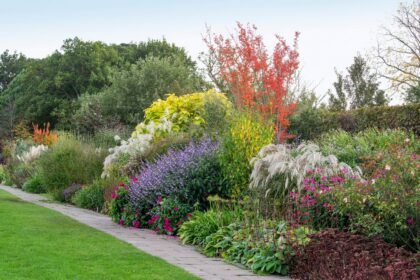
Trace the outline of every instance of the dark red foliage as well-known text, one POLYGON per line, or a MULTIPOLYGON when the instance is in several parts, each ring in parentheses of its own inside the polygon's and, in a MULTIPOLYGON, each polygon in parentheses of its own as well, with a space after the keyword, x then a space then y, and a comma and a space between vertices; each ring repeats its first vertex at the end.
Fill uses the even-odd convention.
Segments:
POLYGON ((378 238, 371 238, 346 232, 341 232, 335 229, 329 229, 320 233, 312 234, 310 243, 304 248, 304 255, 294 257, 292 262, 291 271, 291 275, 297 279, 317 279, 334 280, 338 279, 347 280, 364 280, 368 279, 377 280, 381 279, 400 280, 409 280, 420 279, 419 271, 415 267, 420 265, 420 253, 416 254, 391 245, 378 238))

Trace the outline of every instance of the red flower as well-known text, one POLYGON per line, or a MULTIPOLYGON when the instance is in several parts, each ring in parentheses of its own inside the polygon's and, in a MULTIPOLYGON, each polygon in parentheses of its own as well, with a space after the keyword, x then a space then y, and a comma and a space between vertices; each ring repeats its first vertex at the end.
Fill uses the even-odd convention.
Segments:
POLYGON ((188 213, 187 216, 188 219, 191 219, 193 217, 192 213, 188 213))
POLYGON ((179 208, 175 206, 173 209, 176 213, 179 209, 179 208))

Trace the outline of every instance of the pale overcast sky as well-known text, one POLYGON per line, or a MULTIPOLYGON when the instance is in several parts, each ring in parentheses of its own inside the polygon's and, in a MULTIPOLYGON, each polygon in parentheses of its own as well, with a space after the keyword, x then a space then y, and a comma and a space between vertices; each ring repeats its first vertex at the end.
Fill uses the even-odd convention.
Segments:
POLYGON ((236 21, 255 24, 264 37, 267 46, 272 47, 275 33, 290 40, 296 30, 301 33, 299 46, 303 79, 309 84, 318 85, 317 90, 319 95, 325 93, 335 79, 334 69, 343 70, 350 65, 357 52, 364 54, 375 45, 377 31, 382 24, 389 24, 398 7, 400 1, 394 0, 276 0, 196 0, 158 0, 138 1, 120 0, 25 0, 0 0, 0 52, 7 49, 20 51, 30 57, 41 58, 60 48, 63 40, 77 36, 85 40, 99 40, 109 43, 136 42, 165 37, 168 41, 184 47, 193 58, 197 58, 198 53, 206 49, 200 35, 205 32, 205 24, 211 26, 214 32, 226 34, 234 30, 236 21))

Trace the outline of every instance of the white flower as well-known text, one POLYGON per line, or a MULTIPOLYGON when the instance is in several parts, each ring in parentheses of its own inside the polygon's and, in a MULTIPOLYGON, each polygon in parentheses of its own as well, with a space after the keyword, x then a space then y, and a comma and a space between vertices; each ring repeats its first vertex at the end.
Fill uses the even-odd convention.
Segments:
POLYGON ((410 143, 410 139, 408 138, 407 137, 404 141, 405 144, 409 144, 410 143))
POLYGON ((121 140, 120 136, 116 135, 115 134, 114 139, 115 142, 119 142, 121 140))
POLYGON ((348 198, 346 197, 342 200, 346 203, 348 203, 348 198))
POLYGON ((48 149, 48 146, 43 145, 39 145, 37 146, 32 146, 29 150, 29 151, 23 153, 22 155, 18 156, 17 155, 18 160, 19 160, 25 163, 29 163, 39 157, 42 153, 48 149))
POLYGON ((385 168, 385 170, 390 171, 391 170, 391 166, 390 165, 386 165, 385 168))

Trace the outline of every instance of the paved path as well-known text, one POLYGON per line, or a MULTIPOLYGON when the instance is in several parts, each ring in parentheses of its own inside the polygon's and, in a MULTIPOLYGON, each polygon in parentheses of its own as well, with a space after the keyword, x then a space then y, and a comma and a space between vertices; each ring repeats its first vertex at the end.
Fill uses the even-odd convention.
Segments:
POLYGON ((228 280, 232 279, 249 280, 273 280, 290 279, 286 277, 272 276, 258 276, 249 271, 224 262, 219 259, 206 257, 195 250, 194 246, 187 246, 180 244, 178 240, 174 238, 154 234, 152 231, 139 229, 122 227, 112 222, 109 217, 89 210, 79 208, 69 205, 50 202, 46 202, 45 197, 35 194, 27 193, 19 189, 6 186, 0 184, 0 189, 4 190, 16 196, 25 201, 57 211, 91 227, 109 234, 119 239, 131 244, 137 248, 147 253, 161 258, 174 265, 181 267, 187 271, 198 276, 203 279, 214 280, 219 279, 228 280))

